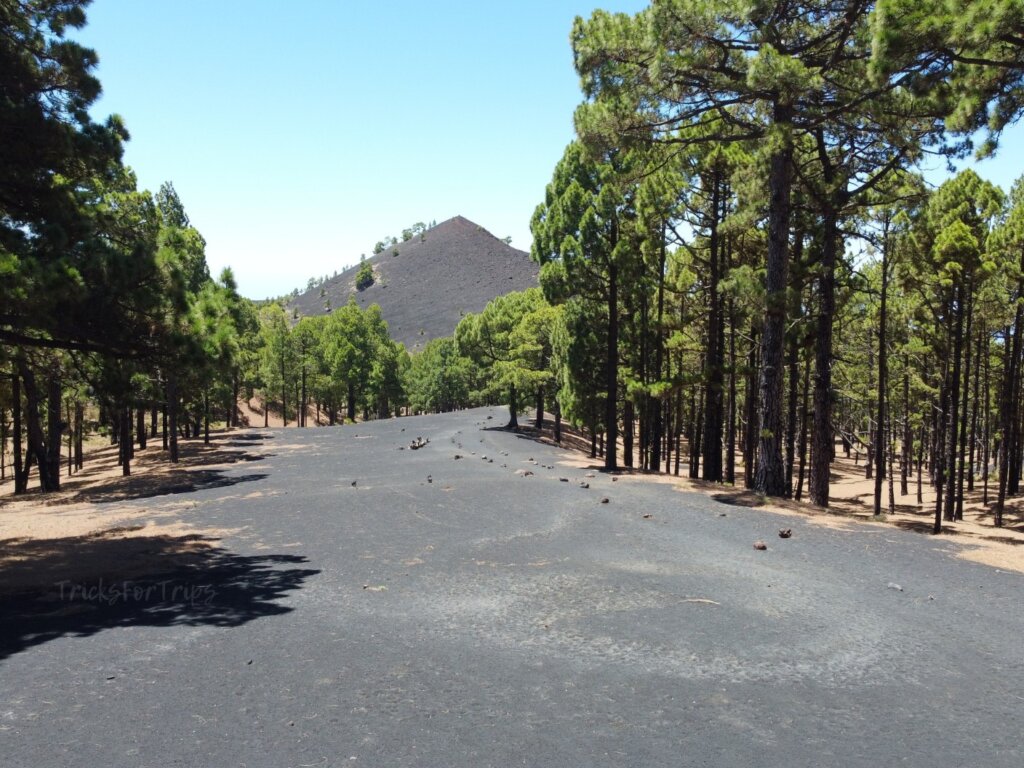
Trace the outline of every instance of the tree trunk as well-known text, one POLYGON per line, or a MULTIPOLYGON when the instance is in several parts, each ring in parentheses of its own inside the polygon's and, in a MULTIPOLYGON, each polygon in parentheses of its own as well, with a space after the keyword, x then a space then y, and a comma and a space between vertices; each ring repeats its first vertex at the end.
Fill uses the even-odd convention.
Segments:
POLYGON ((702 442, 703 476, 706 481, 722 482, 722 418, 723 378, 722 309, 719 290, 720 272, 720 239, 718 231, 721 185, 716 172, 713 177, 711 224, 709 238, 708 314, 706 327, 707 343, 704 368, 706 385, 704 403, 702 442))
MULTIPOLYGON (((948 401, 949 411, 945 466, 948 485, 943 507, 943 520, 954 521, 956 497, 956 463, 959 431, 960 385, 962 366, 964 310, 964 286, 960 285, 956 289, 958 298, 956 302, 954 342, 950 394, 948 401)), ((940 523, 935 533, 942 532, 940 523)))
POLYGON ((34 373, 23 360, 19 360, 18 364, 25 390, 26 406, 26 423, 29 448, 37 463, 40 483, 40 487, 44 493, 58 490, 59 485, 55 485, 51 473, 52 463, 47 451, 47 442, 42 427, 40 408, 40 397, 34 373))
POLYGON ((876 475, 874 490, 874 515, 881 515, 881 502, 884 468, 884 453, 886 441, 884 426, 886 422, 886 393, 888 381, 887 324, 888 266, 888 241, 883 245, 881 269, 881 291, 878 336, 878 371, 876 413, 875 456, 876 475))
POLYGON ((838 214, 833 205, 829 206, 823 221, 823 241, 819 283, 819 312, 815 337, 815 367, 813 407, 811 462, 808 482, 811 503, 821 506, 829 506, 830 465, 834 446, 832 420, 832 339, 835 310, 835 273, 839 248, 838 214))
POLYGON ((136 438, 138 442, 138 446, 140 450, 145 450, 147 446, 147 438, 145 418, 146 414, 145 408, 140 405, 137 410, 136 438))
POLYGON ((300 399, 299 422, 298 426, 302 427, 306 427, 307 395, 307 371, 304 355, 301 373, 301 390, 300 399))
POLYGON ((989 503, 989 471, 991 438, 990 429, 990 356, 988 345, 988 339, 986 336, 986 347, 984 357, 984 419, 982 472, 983 484, 983 506, 987 507, 989 503))
MULTIPOLYGON (((766 275, 766 303, 762 339, 761 371, 759 389, 760 428, 758 436, 758 450, 754 486, 758 493, 773 497, 786 496, 785 467, 782 452, 784 431, 783 412, 783 363, 787 306, 788 269, 792 174, 792 146, 789 139, 784 138, 781 145, 772 153, 769 175, 769 209, 766 275)), ((792 108, 777 103, 773 120, 785 131, 792 117, 792 108)))
POLYGON ((59 490, 60 486, 62 450, 62 436, 65 425, 62 412, 62 392, 61 381, 58 374, 53 374, 48 381, 48 394, 47 435, 48 439, 47 454, 49 465, 49 472, 52 484, 52 490, 59 490))
POLYGON ((808 403, 810 391, 810 376, 811 362, 809 354, 805 359, 804 365, 802 398, 800 422, 799 447, 798 451, 799 461, 797 482, 795 492, 795 498, 798 502, 802 499, 806 468, 808 423, 808 403))
POLYGON ((22 444, 23 437, 21 385, 19 375, 16 371, 12 376, 12 414, 14 473, 14 495, 20 495, 27 491, 28 472, 27 457, 23 457, 22 444))
POLYGON ((75 457, 75 466, 77 470, 83 469, 84 465, 83 443, 84 439, 84 406, 80 401, 76 401, 75 408, 75 425, 74 429, 75 439, 75 445, 74 449, 75 457))
POLYGON ((510 414, 510 419, 506 426, 507 429, 516 430, 518 429, 518 420, 517 416, 519 407, 517 393, 515 385, 511 384, 509 388, 509 401, 508 405, 510 414))
POLYGON ((170 461, 177 464, 179 459, 178 444, 178 427, 177 422, 179 402, 177 390, 177 382, 175 373, 167 376, 166 390, 168 417, 168 429, 170 461))
POLYGON ((967 490, 973 493, 975 484, 977 449, 977 438, 980 402, 980 391, 982 364, 982 338, 988 335, 986 330, 983 326, 981 330, 977 335, 977 341, 974 368, 974 382, 968 448, 967 490))
POLYGON ((609 263, 608 294, 608 314, 605 383, 606 394, 605 413, 605 429, 607 433, 607 447, 604 464, 605 470, 612 471, 618 469, 617 458, 618 424, 617 420, 618 394, 617 380, 618 358, 618 289, 617 268, 613 261, 609 263))
POLYGON ((751 330, 751 345, 748 355, 748 368, 745 388, 744 421, 744 448, 743 452, 744 470, 744 484, 746 488, 752 488, 754 484, 755 453, 757 442, 757 426, 758 416, 757 412, 756 383, 758 379, 758 367, 757 350, 758 344, 756 331, 751 330))
POLYGON ((536 393, 536 411, 535 428, 539 431, 543 430, 545 399, 544 387, 538 385, 536 393))
POLYGON ((737 389, 736 374, 737 362, 735 344, 735 320, 732 301, 730 297, 730 308, 729 312, 730 320, 729 349, 729 391, 728 418, 725 465, 725 482, 730 485, 735 485, 736 420, 737 411, 736 406, 737 389))
POLYGON ((970 389, 970 379, 972 367, 973 301, 973 279, 968 287, 967 296, 967 327, 965 337, 966 346, 963 379, 963 387, 960 411, 960 421, 956 475, 957 481, 957 491, 954 514, 954 520, 963 520, 963 504, 966 454, 968 434, 968 397, 970 389))
MULTIPOLYGON (((634 409, 632 401, 627 398, 624 402, 623 409, 623 463, 625 467, 630 468, 634 466, 633 456, 634 452, 634 432, 635 418, 634 409)), ((645 468, 643 462, 642 451, 641 454, 641 467, 645 468)))
POLYGON ((904 363, 903 386, 903 426, 901 472, 901 497, 909 494, 908 484, 912 453, 912 433, 910 417, 909 374, 909 358, 905 356, 904 363))

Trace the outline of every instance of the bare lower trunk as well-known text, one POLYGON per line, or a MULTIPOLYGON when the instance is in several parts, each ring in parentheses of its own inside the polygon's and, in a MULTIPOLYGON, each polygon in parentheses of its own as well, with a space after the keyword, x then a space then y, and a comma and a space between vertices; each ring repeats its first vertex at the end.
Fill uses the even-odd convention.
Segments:
POLYGON ((173 463, 178 463, 179 456, 178 447, 178 428, 177 421, 179 404, 178 399, 176 375, 172 374, 168 376, 166 387, 167 394, 168 428, 170 461, 173 463))
MULTIPOLYGON (((787 145, 775 151, 771 160, 769 184, 769 213, 766 282, 766 304, 762 340, 761 371, 759 389, 760 430, 758 436, 758 463, 755 474, 754 487, 757 492, 772 497, 784 497, 787 493, 782 446, 784 433, 783 410, 783 357, 785 338, 787 277, 788 273, 791 173, 792 148, 787 145)), ((789 108, 776 107, 776 123, 788 123, 790 116, 789 108)))

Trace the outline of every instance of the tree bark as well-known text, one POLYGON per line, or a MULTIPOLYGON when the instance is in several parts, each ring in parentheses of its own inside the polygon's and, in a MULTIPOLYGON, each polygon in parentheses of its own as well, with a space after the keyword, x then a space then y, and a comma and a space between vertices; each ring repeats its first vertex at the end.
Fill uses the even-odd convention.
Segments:
MULTIPOLYGON (((617 266, 610 259, 609 266, 608 293, 608 314, 605 383, 606 383, 605 428, 607 435, 607 447, 604 464, 606 472, 618 469, 617 458, 618 424, 617 420, 618 396, 617 378, 618 360, 618 283, 617 266)), ((616 235, 612 240, 618 240, 616 235)))
POLYGON ((146 415, 145 408, 140 405, 137 410, 136 438, 138 442, 138 446, 140 450, 145 450, 147 445, 147 439, 145 419, 146 415))
POLYGON ((722 320, 722 309, 719 290, 720 272, 720 239, 718 231, 721 185, 716 171, 712 181, 712 211, 710 219, 709 253, 708 310, 706 331, 707 345, 705 356, 705 388, 702 448, 703 476, 706 481, 722 482, 722 409, 723 387, 723 346, 721 342, 722 320))
MULTIPOLYGON (((792 147, 789 139, 784 139, 782 146, 772 154, 769 176, 769 210, 766 282, 766 304, 762 340, 761 371, 759 389, 760 429, 758 437, 758 461, 754 481, 756 491, 767 496, 782 497, 786 496, 785 471, 782 450, 784 429, 782 405, 783 385, 783 361, 787 304, 786 299, 790 228, 792 147)), ((787 128, 793 112, 788 106, 776 105, 774 123, 787 128)))
POLYGON ((830 493, 830 466, 834 447, 832 420, 832 339, 835 310, 835 273, 839 248, 838 215, 834 206, 829 205, 823 220, 823 240, 818 293, 819 297, 819 310, 815 338, 815 365, 811 457, 809 477, 809 495, 812 503, 821 506, 828 506, 830 493))
POLYGON ((518 420, 517 416, 518 412, 518 400, 516 388, 514 384, 511 384, 509 390, 509 405, 510 419, 506 427, 507 429, 516 430, 518 429, 518 420))
POLYGON ((12 414, 14 473, 14 495, 20 495, 27 491, 28 470, 27 465, 27 457, 23 457, 22 444, 23 435, 21 385, 19 375, 16 371, 12 376, 12 399, 13 403, 12 414))
POLYGON ((536 402, 535 406, 536 410, 535 427, 539 432, 543 429, 544 419, 545 395, 543 386, 538 386, 536 393, 536 402))
POLYGON ((875 457, 876 475, 874 489, 874 515, 881 515, 881 502, 884 468, 884 452, 886 441, 884 426, 886 422, 886 393, 888 382, 887 321, 888 267, 888 241, 883 246, 881 268, 881 291, 878 336, 878 372, 876 414, 875 457))
POLYGON ((178 445, 178 427, 177 422, 179 402, 176 375, 172 373, 168 375, 166 385, 166 390, 168 417, 169 455, 171 463, 178 463, 179 458, 178 445))

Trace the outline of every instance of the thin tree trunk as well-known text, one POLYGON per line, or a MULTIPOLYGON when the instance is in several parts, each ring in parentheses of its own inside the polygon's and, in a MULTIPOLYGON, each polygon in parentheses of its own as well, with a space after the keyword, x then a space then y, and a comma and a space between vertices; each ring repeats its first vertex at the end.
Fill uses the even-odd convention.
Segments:
POLYGON ((730 297, 730 307, 729 312, 730 320, 729 353, 730 358, 728 422, 726 448, 725 482, 730 485, 735 485, 736 420, 737 411, 736 407, 737 387, 736 376, 737 362, 735 344, 735 322, 733 302, 730 297))
POLYGON ((516 388, 514 384, 511 384, 509 391, 509 403, 510 419, 506 427, 507 429, 516 430, 518 429, 518 421, 517 417, 518 409, 518 402, 516 388))
POLYGON ((14 495, 19 495, 27 492, 27 463, 23 457, 22 444, 23 438, 21 384, 19 375, 16 371, 12 376, 12 415, 14 474, 14 495))
POLYGON ((137 418, 136 431, 136 438, 138 442, 138 446, 140 450, 145 450, 147 446, 146 438, 147 438, 145 418, 146 414, 145 408, 140 405, 137 409, 136 418, 137 418))
MULTIPOLYGON (((959 431, 960 383, 962 367, 964 307, 964 286, 960 285, 956 288, 958 297, 956 315, 950 394, 948 402, 950 412, 948 423, 945 468, 948 479, 948 487, 943 507, 943 520, 954 521, 956 494, 956 463, 959 431)), ((934 533, 942 532, 940 525, 934 533)))
MULTIPOLYGON (((709 239, 709 260, 707 342, 705 358, 705 390, 702 435, 703 478, 715 482, 722 482, 722 407, 723 381, 722 306, 719 290, 720 272, 720 238, 718 232, 719 211, 721 204, 721 186, 716 172, 713 177, 711 225, 709 239)), ((787 254, 782 253, 780 258, 785 259, 787 254)), ((779 384, 781 395, 781 380, 779 384)))
POLYGON ((968 434, 968 397, 970 389, 970 380, 972 365, 973 301, 973 279, 967 290, 967 327, 965 337, 965 359, 964 366, 962 399, 960 411, 960 420, 957 459, 957 494, 955 503, 954 520, 963 520, 964 483, 966 454, 968 434))
POLYGON ((978 427, 980 402, 980 392, 982 364, 982 340, 988 333, 983 326, 977 337, 977 341, 974 368, 974 383, 970 427, 968 455, 967 488, 969 492, 974 491, 976 471, 977 448, 978 427))
POLYGON ((839 241, 838 214, 833 205, 829 205, 823 219, 823 241, 821 261, 819 268, 819 312, 815 337, 815 366, 811 460, 809 476, 809 493, 811 502, 820 506, 828 506, 830 490, 830 467, 834 446, 832 420, 832 340, 835 309, 835 273, 838 255, 839 241))
POLYGON ((80 401, 76 401, 75 410, 75 465, 77 470, 83 469, 84 465, 83 443, 84 439, 84 406, 80 401))
POLYGON ((795 494, 795 498, 798 502, 802 499, 807 459, 808 436, 808 423, 809 411, 808 404, 810 392, 810 380, 811 360, 808 354, 804 363, 803 386, 798 453, 799 457, 798 476, 795 494))
POLYGON ((756 333, 752 331, 751 346, 748 355, 748 368, 746 386, 744 410, 744 484, 746 488, 753 488, 754 484, 755 454, 757 442, 757 420, 758 422, 756 391, 756 382, 758 378, 757 339, 756 333))
MULTIPOLYGON (((617 417, 618 397, 617 377, 618 373, 618 281, 617 266, 610 262, 608 284, 608 314, 605 381, 606 386, 605 427, 607 434, 607 448, 604 465, 607 471, 617 470, 617 451, 618 429, 617 417)), ((617 234, 612 238, 617 241, 617 234)))
POLYGON ((901 496, 909 495, 908 484, 912 453, 912 431, 910 417, 909 376, 909 358, 905 356, 904 361, 903 386, 903 428, 901 470, 901 496))
POLYGON ((881 270, 882 274, 878 336, 878 370, 875 451, 875 463, 877 470, 874 492, 874 512, 876 516, 881 514, 881 500, 884 466, 885 431, 883 426, 886 422, 886 393, 888 382, 887 325, 888 261, 888 242, 883 247, 881 270))
POLYGON ((132 445, 131 428, 132 423, 130 406, 125 405, 120 409, 120 449, 122 453, 122 476, 130 476, 131 472, 132 445))
POLYGON ((536 411, 535 428, 539 431, 543 430, 544 418, 544 408, 545 406, 544 387, 538 385, 536 393, 536 403, 535 407, 536 411))
POLYGON ((179 402, 176 375, 172 373, 167 377, 166 390, 168 418, 169 456, 171 462, 177 464, 179 459, 178 444, 178 426, 177 422, 179 402))
POLYGON ((990 355, 988 347, 988 339, 986 335, 986 345, 984 357, 984 428, 983 461, 982 473, 983 477, 983 506, 987 507, 989 503, 989 471, 991 438, 990 427, 990 355))

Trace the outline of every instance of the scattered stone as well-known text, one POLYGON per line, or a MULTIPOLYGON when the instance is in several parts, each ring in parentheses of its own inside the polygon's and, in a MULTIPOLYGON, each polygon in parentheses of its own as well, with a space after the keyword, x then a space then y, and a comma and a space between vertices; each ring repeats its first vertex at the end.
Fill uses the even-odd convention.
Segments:
POLYGON ((355 480, 354 479, 351 483, 351 487, 356 487, 357 485, 357 481, 355 480))
POLYGON ((564 477, 560 477, 558 481, 568 483, 569 481, 569 479, 564 477))
POLYGON ((589 472, 585 474, 586 479, 587 478, 595 478, 596 476, 597 475, 593 472, 589 472))
POLYGON ((754 549, 757 550, 763 551, 768 549, 767 545, 763 541, 757 540, 753 545, 754 549))
POLYGON ((249 659, 247 662, 247 665, 252 665, 253 663, 253 659, 249 659))
POLYGON ((581 484, 580 482, 580 487, 585 489, 589 489, 589 483, 582 482, 581 484))
POLYGON ((531 470, 520 469, 515 472, 516 475, 525 477, 527 476, 531 476, 534 474, 531 470))
POLYGON ((893 582, 891 582, 886 586, 890 589, 897 591, 903 592, 904 590, 902 586, 893 582))
POLYGON ((617 482, 618 478, 616 477, 612 477, 612 482, 617 482))
POLYGON ((493 419, 493 416, 491 415, 489 415, 486 417, 488 421, 489 420, 493 419))
POLYGON ((646 513, 642 515, 643 520, 644 519, 652 519, 654 515, 650 513, 646 513))
POLYGON ((607 497, 603 497, 600 501, 601 504, 608 504, 609 502, 609 498, 607 497))
POLYGON ((792 530, 787 528, 788 529, 779 529, 779 537, 784 539, 792 537, 792 530))
POLYGON ((717 516, 722 517, 726 517, 728 513, 722 512, 717 516))
POLYGON ((427 479, 428 484, 431 484, 432 482, 432 476, 428 474, 427 479))
POLYGON ((463 458, 462 455, 458 454, 455 454, 454 457, 455 460, 459 460, 459 459, 463 458))

